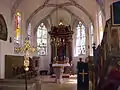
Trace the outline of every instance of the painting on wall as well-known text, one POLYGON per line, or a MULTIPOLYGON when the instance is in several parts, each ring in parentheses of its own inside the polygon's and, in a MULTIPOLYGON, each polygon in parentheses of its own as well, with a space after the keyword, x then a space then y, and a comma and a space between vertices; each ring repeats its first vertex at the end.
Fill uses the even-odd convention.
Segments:
POLYGON ((3 15, 0 14, 0 40, 2 40, 7 41, 8 31, 7 30, 7 26, 4 18, 3 15))
POLYGON ((111 13, 112 21, 112 25, 120 25, 120 1, 113 3, 111 7, 111 13))

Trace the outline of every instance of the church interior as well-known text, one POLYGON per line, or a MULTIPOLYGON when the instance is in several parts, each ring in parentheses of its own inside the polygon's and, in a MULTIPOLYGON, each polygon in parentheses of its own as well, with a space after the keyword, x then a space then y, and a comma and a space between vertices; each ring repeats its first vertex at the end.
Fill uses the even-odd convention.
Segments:
POLYGON ((120 12, 119 14, 120 6, 120 0, 33 0, 1 0, 0 7, 0 90, 62 90, 98 90, 120 90, 120 30, 120 12))

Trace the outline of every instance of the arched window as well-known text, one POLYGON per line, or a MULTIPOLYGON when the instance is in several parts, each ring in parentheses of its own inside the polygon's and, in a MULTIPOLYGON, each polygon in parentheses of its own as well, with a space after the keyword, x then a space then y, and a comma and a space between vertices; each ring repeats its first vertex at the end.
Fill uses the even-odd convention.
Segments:
POLYGON ((21 26, 21 13, 20 12, 16 12, 15 17, 15 31, 16 33, 15 38, 15 42, 20 44, 20 38, 21 26))
POLYGON ((37 46, 38 54, 41 55, 47 55, 47 29, 44 23, 42 23, 38 26, 37 31, 37 46))
POLYGON ((16 12, 14 16, 14 22, 15 26, 14 24, 15 29, 15 33, 14 42, 14 52, 17 53, 19 52, 15 50, 17 49, 16 48, 20 47, 21 33, 21 13, 20 12, 16 12))
POLYGON ((100 43, 103 37, 103 30, 104 32, 103 27, 103 16, 102 11, 100 11, 98 16, 99 24, 99 33, 100 43))
POLYGON ((28 25, 27 34, 30 42, 31 44, 32 32, 31 27, 31 23, 29 23, 28 25))
POLYGON ((94 24, 90 23, 90 37, 89 41, 90 45, 89 43, 90 47, 89 46, 90 50, 90 56, 93 56, 93 48, 92 48, 94 41, 94 30, 93 25, 94 24))
POLYGON ((91 22, 90 26, 90 30, 91 42, 91 46, 94 42, 94 33, 93 24, 91 22))
POLYGON ((75 56, 84 55, 86 54, 86 29, 84 25, 83 26, 82 22, 79 22, 76 28, 76 37, 75 35, 76 39, 76 45, 75 52, 75 56))

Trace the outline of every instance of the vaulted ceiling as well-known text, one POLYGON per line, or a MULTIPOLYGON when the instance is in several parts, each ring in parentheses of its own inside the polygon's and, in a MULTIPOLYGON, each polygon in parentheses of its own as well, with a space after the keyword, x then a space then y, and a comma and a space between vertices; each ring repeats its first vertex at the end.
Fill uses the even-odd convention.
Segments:
POLYGON ((24 17, 24 19, 27 23, 32 22, 35 24, 38 24, 40 20, 47 18, 46 19, 49 17, 52 18, 52 21, 57 21, 57 17, 59 21, 60 20, 64 21, 66 24, 70 24, 73 17, 77 17, 76 18, 81 20, 82 21, 87 24, 91 22, 95 23, 94 22, 95 17, 96 19, 97 5, 96 0, 11 0, 12 2, 12 14, 14 14, 16 10, 18 10, 22 11, 22 13, 24 17))

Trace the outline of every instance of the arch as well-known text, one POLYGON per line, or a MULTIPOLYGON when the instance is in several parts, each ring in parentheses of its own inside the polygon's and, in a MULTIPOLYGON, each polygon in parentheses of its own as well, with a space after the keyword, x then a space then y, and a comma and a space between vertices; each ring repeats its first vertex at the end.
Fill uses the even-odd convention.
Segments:
POLYGON ((15 24, 14 28, 16 33, 15 34, 15 43, 21 44, 20 43, 21 39, 20 41, 21 37, 21 12, 17 11, 14 15, 15 24))
POLYGON ((4 18, 2 14, 0 14, 0 39, 6 41, 7 41, 8 33, 7 25, 4 18))
MULTIPOLYGON (((37 13, 45 7, 49 6, 50 7, 55 7, 57 5, 55 4, 50 4, 52 5, 48 4, 47 5, 45 4, 46 5, 42 4, 44 5, 38 7, 28 18, 26 22, 26 27, 28 24, 37 13)), ((94 22, 91 16, 87 11, 86 9, 85 9, 80 5, 75 2, 76 1, 70 0, 71 2, 72 3, 68 2, 70 3, 66 5, 69 5, 74 6, 78 8, 84 12, 89 18, 91 22, 94 23, 94 22)), ((64 4, 60 5, 62 4, 58 5, 59 8, 64 6, 65 5, 67 4, 65 2, 64 4)), ((93 24, 93 25, 94 25, 95 24, 93 24)))
MULTIPOLYGON (((39 21, 39 23, 35 26, 34 30, 36 30, 37 27, 37 28, 40 22, 45 20, 45 19, 48 19, 52 15, 52 13, 54 13, 56 11, 57 8, 59 8, 62 9, 68 12, 68 13, 71 14, 71 16, 73 16, 76 17, 78 20, 82 21, 82 23, 84 23, 85 24, 85 26, 87 26, 85 23, 81 18, 79 18, 79 16, 76 15, 70 11, 70 10, 64 7, 58 7, 53 9, 45 18, 39 21)), ((75 21, 76 23, 77 21, 75 21)), ((75 24, 73 23, 73 24, 75 24)), ((72 29, 74 29, 72 28, 72 29)), ((87 27, 86 27, 87 28, 87 27)))
POLYGON ((11 12, 12 16, 11 14, 12 18, 16 12, 16 10, 19 6, 22 1, 25 1, 23 0, 16 0, 12 7, 11 12))
POLYGON ((81 19, 77 18, 77 20, 74 20, 73 23, 73 28, 71 29, 75 29, 77 24, 78 24, 79 21, 81 21, 88 30, 87 24, 86 26, 85 22, 81 19))
POLYGON ((47 38, 48 40, 48 31, 46 25, 42 22, 41 22, 37 29, 37 45, 38 55, 47 55, 47 50, 48 52, 47 48, 48 44, 47 46, 48 43, 47 40, 48 42, 47 38))
POLYGON ((80 21, 78 21, 78 24, 77 22, 75 26, 76 26, 75 34, 76 33, 74 37, 75 43, 75 44, 74 56, 78 56, 81 55, 79 56, 83 55, 87 55, 87 51, 86 48, 87 50, 86 46, 87 42, 86 43, 87 37, 87 31, 85 30, 87 30, 85 25, 80 21))
POLYGON ((42 23, 44 23, 48 31, 48 28, 50 28, 50 26, 47 20, 47 18, 43 18, 45 19, 40 20, 33 30, 34 30, 34 35, 37 31, 37 27, 42 23))

